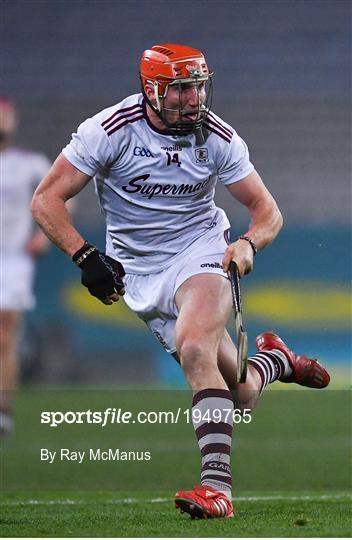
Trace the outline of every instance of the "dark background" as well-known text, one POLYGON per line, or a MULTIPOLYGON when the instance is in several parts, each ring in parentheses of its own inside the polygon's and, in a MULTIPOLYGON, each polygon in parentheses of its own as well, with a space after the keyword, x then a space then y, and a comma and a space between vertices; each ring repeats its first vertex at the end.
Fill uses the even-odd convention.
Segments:
MULTIPOLYGON (((70 135, 85 118, 139 90, 138 67, 141 51, 157 43, 176 42, 189 44, 204 51, 210 66, 215 69, 213 109, 236 129, 249 145, 251 159, 276 198, 285 218, 285 227, 278 240, 257 258, 255 272, 243 282, 245 318, 252 343, 257 331, 273 327, 304 353, 318 354, 336 369, 335 381, 341 381, 338 368, 350 359, 349 321, 350 317, 350 219, 351 215, 350 48, 351 3, 343 0, 333 1, 185 1, 63 1, 1 0, 1 93, 14 98, 20 110, 21 122, 16 144, 42 152, 53 160, 69 140, 70 135)), ((32 331, 23 348, 29 365, 36 363, 41 380, 77 380, 144 381, 177 383, 182 379, 166 355, 140 323, 122 307, 102 308, 79 286, 79 275, 65 256, 55 248, 38 265, 37 286, 38 308, 27 318, 32 331)), ((92 188, 88 186, 78 197, 75 221, 87 238, 104 247, 104 229, 92 188)), ((218 203, 226 209, 233 225, 233 237, 243 231, 247 222, 246 214, 229 196, 225 189, 218 189, 218 203)))

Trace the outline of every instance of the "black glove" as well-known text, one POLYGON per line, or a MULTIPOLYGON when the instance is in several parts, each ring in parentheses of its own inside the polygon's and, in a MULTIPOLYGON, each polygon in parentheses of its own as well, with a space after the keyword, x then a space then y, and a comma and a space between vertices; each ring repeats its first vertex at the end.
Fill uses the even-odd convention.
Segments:
POLYGON ((124 287, 122 279, 125 274, 122 264, 114 259, 102 253, 95 247, 86 242, 72 257, 73 262, 82 270, 81 283, 89 289, 90 294, 103 301, 109 296, 115 293, 119 293, 124 287))

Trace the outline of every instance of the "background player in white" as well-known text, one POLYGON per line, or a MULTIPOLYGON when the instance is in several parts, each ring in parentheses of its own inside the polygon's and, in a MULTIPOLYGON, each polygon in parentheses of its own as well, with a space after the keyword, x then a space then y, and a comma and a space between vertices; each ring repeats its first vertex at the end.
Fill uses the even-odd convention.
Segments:
POLYGON ((33 193, 39 182, 48 171, 51 164, 45 156, 12 146, 12 138, 17 126, 17 116, 13 102, 7 98, 0 96, 0 159, 1 169, 0 192, 1 203, 0 224, 1 229, 0 244, 0 325, 1 329, 0 346, 0 433, 4 434, 12 429, 11 403, 18 376, 18 363, 17 336, 22 312, 34 307, 33 284, 34 261, 36 257, 48 248, 48 239, 33 221, 30 210, 30 204, 33 193))
POLYGON ((257 339, 258 353, 250 359, 246 385, 236 385, 236 349, 225 328, 232 306, 230 287, 226 274, 231 260, 236 262, 242 276, 252 270, 254 254, 274 240, 282 225, 282 217, 273 198, 250 162, 246 144, 232 128, 210 110, 211 92, 211 74, 202 53, 191 47, 172 44, 156 45, 143 53, 141 63, 142 93, 131 96, 82 123, 37 190, 32 205, 34 216, 47 234, 82 269, 82 283, 105 304, 111 304, 124 294, 126 302, 146 323, 165 348, 179 360, 193 392, 193 407, 211 416, 213 409, 223 410, 222 421, 193 421, 202 457, 201 485, 193 490, 176 494, 176 505, 195 517, 232 517, 230 457, 233 419, 225 411, 233 408, 232 390, 242 407, 253 408, 257 399, 267 384, 278 379, 318 388, 328 385, 329 375, 317 361, 295 355, 274 333, 263 333, 257 339), (96 187, 107 225, 106 252, 109 259, 88 243, 73 226, 65 209, 65 201, 78 192, 95 176, 96 187), (216 207, 213 200, 217 180, 226 185, 231 195, 247 207, 251 219, 250 228, 231 244, 227 243, 229 223, 224 211, 216 207))

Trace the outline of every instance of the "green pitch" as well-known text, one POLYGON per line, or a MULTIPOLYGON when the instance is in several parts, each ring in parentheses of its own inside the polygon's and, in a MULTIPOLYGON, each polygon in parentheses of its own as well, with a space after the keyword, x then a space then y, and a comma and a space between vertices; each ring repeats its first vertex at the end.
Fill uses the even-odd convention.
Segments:
POLYGON ((145 537, 251 537, 349 537, 351 531, 348 516, 348 510, 351 501, 346 494, 329 492, 326 496, 319 493, 285 493, 281 492, 258 494, 252 492, 247 495, 241 495, 236 503, 236 517, 231 520, 192 520, 185 516, 177 514, 173 508, 171 500, 171 493, 160 493, 151 500, 150 494, 141 493, 107 494, 98 493, 60 494, 16 494, 6 497, 2 507, 1 528, 2 536, 71 537, 83 536, 120 537, 130 536, 145 537))
POLYGON ((190 404, 187 392, 154 392, 76 389, 52 390, 27 389, 19 394, 16 405, 16 432, 1 444, 1 489, 0 536, 78 537, 91 536, 222 537, 347 537, 351 535, 350 513, 351 501, 349 493, 351 482, 349 453, 350 435, 350 396, 348 391, 270 391, 265 394, 250 424, 239 424, 235 426, 233 456, 235 520, 192 521, 186 514, 180 515, 173 507, 172 498, 175 490, 190 488, 199 481, 199 458, 192 426, 184 422, 172 425, 140 424, 102 426, 82 424, 60 426, 53 428, 40 424, 41 411, 66 411, 103 410, 107 407, 121 407, 135 412, 141 410, 175 410, 179 404, 183 410, 190 404), (40 448, 58 452, 63 447, 73 452, 109 448, 139 452, 150 451, 152 458, 148 461, 91 461, 87 459, 81 463, 56 460, 51 464, 40 460, 40 448))

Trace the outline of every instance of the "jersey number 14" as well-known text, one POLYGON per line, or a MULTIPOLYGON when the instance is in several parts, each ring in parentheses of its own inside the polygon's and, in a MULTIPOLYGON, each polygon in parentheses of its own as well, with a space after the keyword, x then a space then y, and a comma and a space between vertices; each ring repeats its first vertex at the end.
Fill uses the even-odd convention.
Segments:
POLYGON ((179 159, 179 154, 174 152, 172 156, 167 150, 166 152, 167 160, 167 164, 168 166, 172 164, 177 164, 178 168, 179 167, 181 166, 181 162, 179 159))

